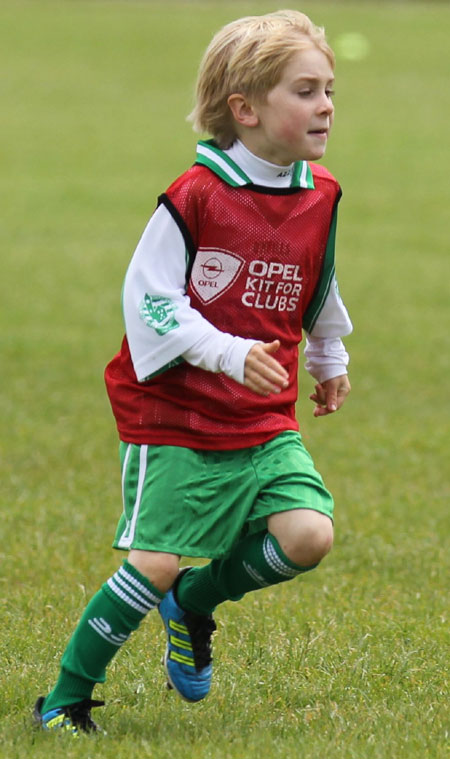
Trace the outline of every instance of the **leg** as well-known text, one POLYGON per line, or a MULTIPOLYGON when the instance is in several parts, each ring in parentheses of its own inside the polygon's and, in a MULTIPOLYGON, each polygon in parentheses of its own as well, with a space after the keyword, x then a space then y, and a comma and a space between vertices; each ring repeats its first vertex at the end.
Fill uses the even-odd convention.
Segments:
MULTIPOLYGON (((216 559, 204 567, 191 569, 180 576, 176 589, 176 607, 181 615, 198 617, 204 620, 212 619, 211 615, 217 605, 227 600, 239 600, 245 593, 281 583, 292 579, 299 574, 314 568, 331 548, 332 540, 332 523, 329 517, 310 510, 296 509, 269 517, 268 521, 269 529, 248 536, 236 544, 228 558, 220 560, 216 559)), ((205 682, 201 698, 209 691, 212 672, 210 665, 203 673, 205 682)), ((161 605, 161 612, 173 594, 171 590, 161 605)), ((172 667, 177 671, 184 667, 180 664, 172 661, 172 667)), ((183 685, 175 688, 183 695, 183 685)), ((195 686, 200 690, 200 682, 195 686)))
MULTIPOLYGON (((168 603, 169 595, 174 597, 179 613, 192 614, 206 618, 211 615, 217 605, 227 600, 239 600, 245 593, 286 581, 313 568, 331 548, 333 500, 296 433, 287 433, 265 444, 246 451, 244 456, 237 452, 235 459, 224 457, 222 472, 222 481, 218 480, 215 490, 217 494, 216 510, 223 528, 227 523, 234 538, 230 543, 231 549, 224 559, 215 559, 203 567, 196 567, 181 575, 174 590, 168 593, 160 608, 161 612, 168 603), (250 520, 261 519, 261 528, 266 522, 267 528, 236 541, 236 534, 233 530, 241 505, 250 520), (282 514, 274 513, 278 509, 284 509, 282 514)), ((205 476, 218 465, 216 453, 210 467, 206 469, 205 476)))
MULTIPOLYGON (((240 600, 245 593, 280 583, 291 579, 316 567, 331 546, 331 519, 318 513, 318 524, 323 525, 323 536, 317 524, 313 531, 316 513, 307 511, 313 515, 310 521, 303 517, 298 520, 297 531, 291 538, 288 525, 295 521, 294 517, 276 521, 275 528, 287 550, 283 550, 276 535, 266 530, 249 535, 237 543, 227 559, 215 559, 204 567, 192 569, 181 578, 177 592, 180 605, 185 609, 200 614, 211 614, 217 605, 227 600, 240 600), (304 524, 310 524, 304 535, 300 529, 304 524)), ((297 509, 296 514, 304 510, 297 509)))
POLYGON ((211 615, 216 605, 226 600, 238 600, 247 592, 289 580, 301 573, 314 568, 331 549, 333 537, 332 521, 328 516, 309 509, 294 509, 271 515, 268 519, 268 530, 248 536, 237 544, 227 559, 212 561, 208 566, 182 571, 174 587, 166 596, 160 608, 169 640, 165 661, 169 681, 182 697, 191 701, 201 700, 209 691, 212 673, 209 641, 214 626, 211 615), (206 657, 199 666, 195 666, 196 642, 193 625, 200 625, 203 631, 199 648, 206 657))
MULTIPOLYGON (((48 728, 59 727, 70 730, 76 722, 71 712, 74 704, 83 704, 88 712, 93 703, 91 697, 95 683, 105 682, 107 665, 150 610, 159 606, 168 585, 172 583, 178 571, 178 556, 144 551, 131 551, 129 560, 104 584, 88 604, 62 657, 60 675, 56 686, 46 698, 40 702, 41 725, 48 728), (147 574, 155 578, 155 584, 147 578, 147 574)), ((83 719, 79 723, 83 729, 83 719)))

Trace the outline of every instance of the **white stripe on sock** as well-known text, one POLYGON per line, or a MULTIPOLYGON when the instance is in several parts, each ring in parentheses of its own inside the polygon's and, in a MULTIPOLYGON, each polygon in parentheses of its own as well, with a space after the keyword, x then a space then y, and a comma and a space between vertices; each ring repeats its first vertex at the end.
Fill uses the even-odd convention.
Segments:
POLYGON ((139 612, 144 615, 154 608, 154 605, 151 605, 145 602, 145 606, 142 604, 137 602, 117 585, 117 584, 113 575, 107 582, 108 585, 113 592, 123 601, 128 605, 139 612))
POLYGON ((138 591, 155 605, 159 604, 162 599, 150 591, 145 585, 138 580, 129 572, 122 566, 118 571, 118 575, 125 583, 133 585, 136 590, 138 591))
POLYGON ((293 578, 298 575, 301 571, 293 568, 284 563, 277 553, 275 549, 271 543, 268 535, 266 535, 263 545, 264 558, 272 570, 285 577, 293 578))
POLYGON ((120 577, 119 573, 116 573, 113 578, 116 583, 124 593, 134 600, 136 600, 142 605, 150 610, 150 609, 154 608, 155 604, 156 603, 152 602, 145 598, 122 578, 120 577))

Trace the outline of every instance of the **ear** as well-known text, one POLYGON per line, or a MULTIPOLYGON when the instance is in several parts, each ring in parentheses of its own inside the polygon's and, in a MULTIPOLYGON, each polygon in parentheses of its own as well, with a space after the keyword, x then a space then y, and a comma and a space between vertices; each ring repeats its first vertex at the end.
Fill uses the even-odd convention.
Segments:
POLYGON ((234 93, 228 97, 227 103, 236 122, 240 125, 246 127, 254 127, 258 125, 259 119, 257 114, 252 104, 242 94, 234 93))

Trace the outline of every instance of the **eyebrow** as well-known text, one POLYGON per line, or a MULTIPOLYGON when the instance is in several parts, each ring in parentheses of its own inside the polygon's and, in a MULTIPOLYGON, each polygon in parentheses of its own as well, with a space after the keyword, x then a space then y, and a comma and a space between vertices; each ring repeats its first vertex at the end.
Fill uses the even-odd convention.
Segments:
MULTIPOLYGON (((309 75, 305 74, 307 75, 302 75, 298 77, 294 80, 294 84, 296 84, 305 81, 315 83, 319 83, 325 80, 313 75, 309 75)), ((326 79, 326 82, 331 84, 335 82, 335 78, 333 76, 332 78, 326 79)))

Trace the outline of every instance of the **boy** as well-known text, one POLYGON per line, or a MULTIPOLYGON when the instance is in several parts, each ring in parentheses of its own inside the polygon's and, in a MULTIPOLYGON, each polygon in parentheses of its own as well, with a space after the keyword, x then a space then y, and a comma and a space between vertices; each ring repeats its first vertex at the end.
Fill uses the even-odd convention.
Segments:
POLYGON ((89 603, 64 654, 58 683, 48 696, 39 698, 33 715, 44 729, 96 730, 89 710, 103 702, 90 700, 95 683, 104 682, 106 665, 150 610, 158 608, 167 632, 165 666, 169 685, 188 701, 199 701, 209 693, 212 675, 211 636, 215 626, 211 613, 224 600, 238 600, 247 592, 286 581, 317 566, 331 548, 333 502, 302 443, 295 417, 298 345, 306 331, 306 367, 317 381, 313 395, 315 417, 336 412, 350 390, 346 369, 348 357, 340 339, 353 329, 338 292, 334 271, 334 246, 339 184, 324 168, 307 163, 323 157, 333 119, 334 58, 322 32, 305 15, 291 10, 241 19, 222 28, 208 47, 199 71, 196 106, 191 117, 196 129, 209 132, 215 139, 198 143, 196 163, 168 188, 146 228, 126 274, 123 297, 126 333, 121 350, 106 367, 106 384, 119 431, 124 507, 113 546, 129 552, 126 560, 89 603), (209 557, 208 565, 179 570, 180 556, 209 557))

